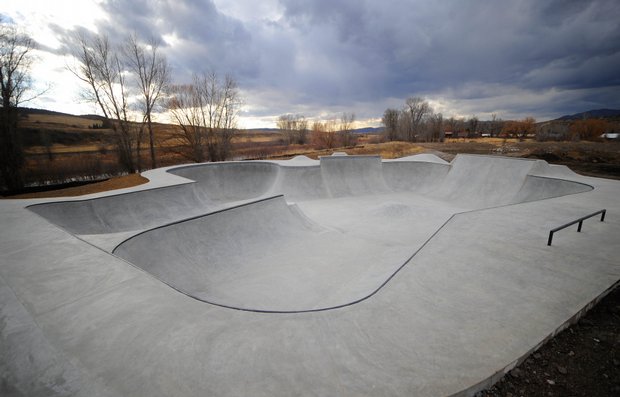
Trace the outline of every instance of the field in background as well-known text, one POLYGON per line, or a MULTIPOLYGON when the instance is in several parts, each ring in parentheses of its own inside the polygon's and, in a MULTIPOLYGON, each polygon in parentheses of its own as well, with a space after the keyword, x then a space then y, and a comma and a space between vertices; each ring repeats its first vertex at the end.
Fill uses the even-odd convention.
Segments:
MULTIPOLYGON (((285 136, 277 130, 242 130, 233 140, 233 160, 262 159, 283 159, 301 155, 316 158, 338 152, 345 152, 350 155, 374 154, 386 159, 395 158, 427 152, 434 153, 448 161, 458 153, 469 153, 545 159, 550 163, 567 165, 576 171, 585 174, 620 179, 620 142, 538 142, 534 140, 519 141, 515 139, 489 138, 463 139, 449 139, 440 143, 383 142, 381 136, 376 134, 356 134, 356 146, 317 150, 311 144, 301 145, 295 144, 287 145, 285 136)), ((98 116, 76 116, 43 111, 26 113, 20 120, 26 156, 25 178, 28 184, 35 185, 64 183, 68 181, 80 181, 99 180, 121 175, 113 140, 113 132, 109 129, 102 128, 102 119, 98 116)), ((175 138, 176 126, 155 123, 157 163, 158 167, 188 163, 179 153, 179 142, 175 138)), ((142 170, 147 169, 150 162, 148 147, 145 135, 141 153, 142 170)))

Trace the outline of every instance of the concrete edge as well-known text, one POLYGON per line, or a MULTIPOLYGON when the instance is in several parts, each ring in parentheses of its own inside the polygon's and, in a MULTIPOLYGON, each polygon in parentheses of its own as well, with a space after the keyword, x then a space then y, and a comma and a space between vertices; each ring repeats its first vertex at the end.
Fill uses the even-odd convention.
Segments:
POLYGON ((524 362, 534 353, 550 340, 570 326, 576 323, 590 310, 611 292, 615 289, 620 287, 620 280, 618 280, 603 292, 588 303, 581 309, 549 334, 540 342, 535 346, 526 352, 520 357, 500 369, 487 378, 473 385, 468 388, 445 397, 472 397, 479 392, 490 388, 501 380, 507 374, 513 369, 524 362))
MULTIPOLYGON (((409 264, 414 257, 458 214, 453 214, 426 240, 417 248, 413 254, 409 257, 385 280, 374 290, 370 293, 356 300, 338 305, 326 307, 300 310, 276 310, 256 309, 227 305, 207 300, 196 296, 154 275, 138 266, 123 258, 115 255, 114 256, 147 274, 175 290, 195 300, 216 306, 224 308, 248 312, 270 314, 289 314, 312 313, 320 312, 339 309, 354 305, 370 298, 376 294, 394 278, 405 266, 409 264)), ((280 197, 284 195, 280 195, 271 197, 240 205, 233 208, 226 209, 180 221, 171 223, 167 225, 154 228, 142 232, 125 240, 115 247, 112 253, 121 245, 125 242, 139 235, 153 230, 210 215, 220 212, 224 212, 236 208, 280 197)))
POLYGON ((151 228, 142 231, 122 241, 113 248, 111 252, 114 255, 117 248, 118 248, 126 242, 135 238, 143 234, 156 230, 182 223, 209 216, 229 211, 258 203, 284 197, 283 193, 273 196, 267 197, 236 205, 229 207, 224 208, 206 213, 186 218, 181 219, 161 225, 151 228))

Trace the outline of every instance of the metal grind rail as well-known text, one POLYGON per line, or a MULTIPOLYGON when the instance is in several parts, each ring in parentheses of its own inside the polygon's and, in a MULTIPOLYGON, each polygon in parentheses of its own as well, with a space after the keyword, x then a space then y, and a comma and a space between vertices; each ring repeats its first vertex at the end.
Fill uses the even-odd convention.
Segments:
POLYGON ((590 214, 573 221, 558 227, 550 230, 547 244, 549 247, 552 243, 553 236, 555 232, 561 230, 578 223, 578 227, 577 232, 581 232, 583 221, 587 219, 595 216, 601 213, 601 217, 600 221, 603 222, 606 214, 606 209, 603 209, 590 214))

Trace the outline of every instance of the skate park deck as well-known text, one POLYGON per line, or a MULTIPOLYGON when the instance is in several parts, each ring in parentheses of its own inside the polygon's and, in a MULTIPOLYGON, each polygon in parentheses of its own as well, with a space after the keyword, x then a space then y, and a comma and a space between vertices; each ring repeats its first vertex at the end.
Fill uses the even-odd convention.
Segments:
POLYGON ((319 395, 401 395, 434 396, 469 395, 492 383, 544 341, 582 313, 619 281, 620 225, 617 219, 620 182, 577 175, 568 169, 541 161, 459 154, 450 164, 429 154, 394 160, 382 160, 376 156, 335 156, 312 160, 301 157, 286 161, 232 162, 173 167, 145 172, 151 183, 124 191, 67 200, 5 200, 0 203, 1 231, 0 312, 3 385, 16 395, 319 395), (608 211, 605 221, 585 220, 581 234, 570 228, 557 233, 552 246, 547 246, 548 230, 603 208, 608 211))

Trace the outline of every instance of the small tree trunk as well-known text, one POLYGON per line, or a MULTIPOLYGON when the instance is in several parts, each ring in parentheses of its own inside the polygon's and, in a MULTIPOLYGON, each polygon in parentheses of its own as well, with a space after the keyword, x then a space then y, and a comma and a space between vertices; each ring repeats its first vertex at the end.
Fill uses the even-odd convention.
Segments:
POLYGON ((154 132, 153 132, 151 116, 150 111, 149 111, 147 115, 147 121, 149 136, 150 155, 151 159, 151 168, 153 169, 157 168, 154 143, 154 132))

